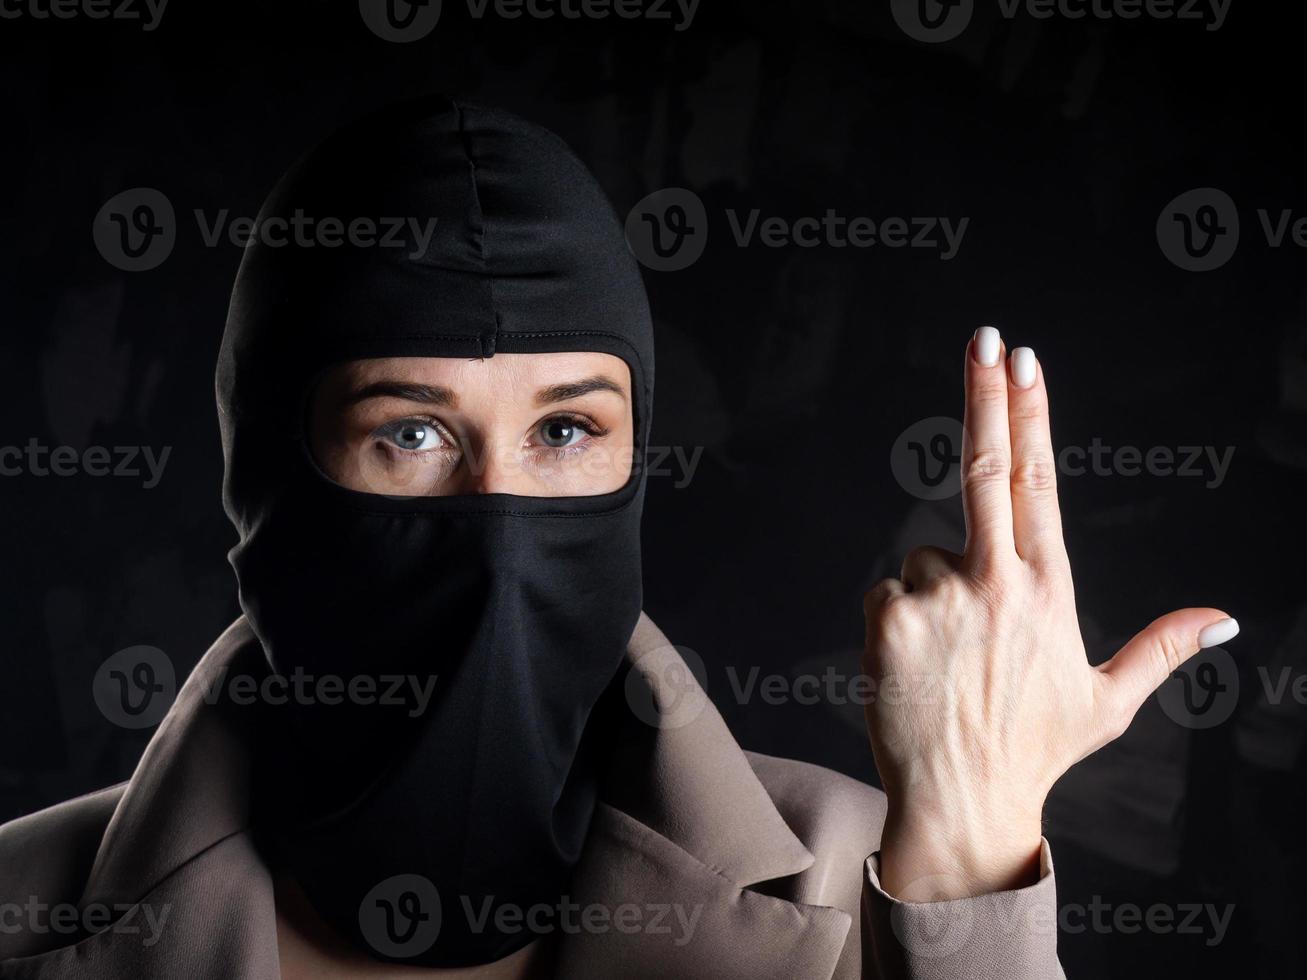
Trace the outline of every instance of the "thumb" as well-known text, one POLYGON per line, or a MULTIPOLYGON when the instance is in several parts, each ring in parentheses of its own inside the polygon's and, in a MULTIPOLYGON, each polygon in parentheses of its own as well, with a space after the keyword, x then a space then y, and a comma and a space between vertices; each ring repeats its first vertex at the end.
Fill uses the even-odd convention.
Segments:
POLYGON ((1223 611, 1211 608, 1189 608, 1169 613, 1157 619, 1127 642, 1109 661, 1098 668, 1111 687, 1115 704, 1125 712, 1127 723, 1142 704, 1173 672, 1200 650, 1226 642, 1238 634, 1240 625, 1223 611))

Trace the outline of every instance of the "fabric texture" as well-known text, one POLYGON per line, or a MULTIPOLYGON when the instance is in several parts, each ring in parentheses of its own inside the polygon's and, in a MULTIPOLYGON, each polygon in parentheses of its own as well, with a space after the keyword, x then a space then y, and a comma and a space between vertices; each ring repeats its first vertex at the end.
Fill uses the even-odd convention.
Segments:
MULTIPOLYGON (((568 896, 575 907, 608 910, 610 925, 567 932, 559 938, 557 977, 571 980, 667 978, 682 980, 1051 980, 1062 975, 1056 956, 1055 874, 1046 850, 1038 884, 950 903, 899 904, 877 886, 873 862, 887 807, 880 791, 822 767, 743 752, 700 687, 686 687, 687 668, 659 629, 642 617, 625 652, 625 665, 656 702, 686 706, 674 725, 652 725, 629 713, 602 776, 600 803, 568 896), (615 909, 642 909, 637 928, 615 928, 615 909)), ((251 839, 250 772, 262 748, 250 711, 206 697, 216 677, 257 674, 264 656, 244 618, 220 637, 183 688, 129 782, 0 826, 0 908, 121 906, 135 910, 93 933, 30 927, 26 913, 6 912, 0 932, 0 976, 16 980, 173 980, 181 976, 230 980, 276 980, 279 975, 272 883, 251 839), (152 935, 145 913, 165 917, 164 927, 152 935), (42 856, 67 855, 63 864, 42 856)))

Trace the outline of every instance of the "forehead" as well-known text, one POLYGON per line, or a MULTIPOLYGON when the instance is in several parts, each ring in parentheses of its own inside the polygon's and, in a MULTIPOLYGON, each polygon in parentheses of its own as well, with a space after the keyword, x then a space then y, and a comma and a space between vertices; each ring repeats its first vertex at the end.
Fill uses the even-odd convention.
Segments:
POLYGON ((541 387, 585 379, 596 375, 611 378, 629 394, 631 381, 628 365, 618 356, 597 352, 558 352, 554 353, 503 353, 484 359, 437 357, 396 357, 355 360, 338 365, 327 373, 331 381, 354 386, 385 380, 443 386, 457 391, 475 388, 490 388, 503 392, 519 391, 524 395, 532 395, 541 387))

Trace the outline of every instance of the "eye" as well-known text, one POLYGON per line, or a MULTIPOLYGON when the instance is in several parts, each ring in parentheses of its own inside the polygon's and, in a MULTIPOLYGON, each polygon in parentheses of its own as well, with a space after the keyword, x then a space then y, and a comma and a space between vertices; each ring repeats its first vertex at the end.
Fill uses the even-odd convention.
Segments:
POLYGON ((406 451, 421 452, 439 448, 445 443, 438 429, 433 425, 420 419, 401 419, 387 424, 376 430, 376 435, 387 440, 397 447, 406 451))
POLYGON ((540 425, 539 432, 541 442, 545 445, 552 448, 562 448, 574 445, 586 435, 586 431, 575 419, 560 417, 546 420, 540 425))

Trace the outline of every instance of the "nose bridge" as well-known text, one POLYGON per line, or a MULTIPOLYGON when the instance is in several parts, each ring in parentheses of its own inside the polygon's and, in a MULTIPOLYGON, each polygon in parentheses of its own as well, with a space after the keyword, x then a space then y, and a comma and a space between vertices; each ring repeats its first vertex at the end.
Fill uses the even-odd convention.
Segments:
POLYGON ((491 426, 477 444, 465 450, 468 470, 474 492, 478 494, 513 493, 520 489, 522 473, 515 443, 499 426, 491 426))

